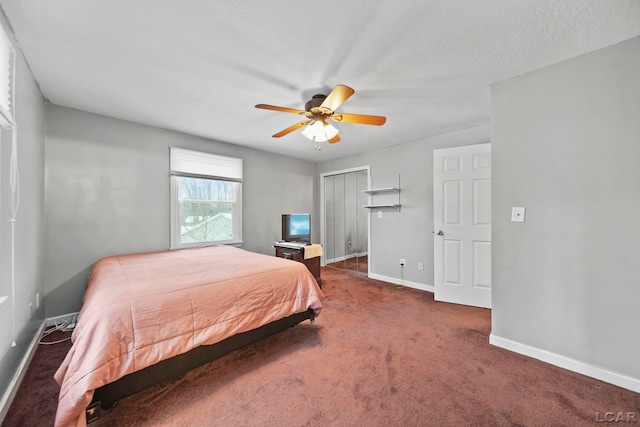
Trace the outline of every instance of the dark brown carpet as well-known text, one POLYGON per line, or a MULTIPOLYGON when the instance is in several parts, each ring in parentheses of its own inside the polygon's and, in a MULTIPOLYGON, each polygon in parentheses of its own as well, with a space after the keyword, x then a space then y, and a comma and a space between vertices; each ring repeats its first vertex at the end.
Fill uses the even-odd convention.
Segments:
MULTIPOLYGON (((634 413, 640 423, 640 394, 635 393, 488 345, 490 314, 488 310, 435 302, 432 294, 377 281, 326 267, 322 272, 325 308, 314 324, 304 323, 197 369, 187 374, 120 401, 116 407, 106 412, 94 426, 547 426, 601 425, 605 413, 634 413)), ((58 388, 51 377, 68 348, 67 344, 39 348, 3 426, 48 426, 53 424, 58 388)))

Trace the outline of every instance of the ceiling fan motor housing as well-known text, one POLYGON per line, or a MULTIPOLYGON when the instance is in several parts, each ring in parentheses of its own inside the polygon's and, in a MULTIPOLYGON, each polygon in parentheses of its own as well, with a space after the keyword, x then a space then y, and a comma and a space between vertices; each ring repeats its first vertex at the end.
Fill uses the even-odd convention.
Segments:
POLYGON ((326 98, 326 95, 321 94, 317 94, 312 97, 312 99, 305 104, 305 110, 310 112, 312 108, 314 108, 318 107, 323 103, 326 98))

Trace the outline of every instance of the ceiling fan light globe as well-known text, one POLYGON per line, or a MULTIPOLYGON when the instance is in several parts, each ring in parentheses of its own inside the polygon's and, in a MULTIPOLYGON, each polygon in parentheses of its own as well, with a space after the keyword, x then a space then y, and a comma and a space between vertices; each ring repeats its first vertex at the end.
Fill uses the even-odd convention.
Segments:
POLYGON ((327 140, 334 138, 337 134, 338 134, 339 130, 329 123, 325 121, 324 124, 324 130, 327 140))
POLYGON ((305 126, 301 132, 303 136, 312 141, 321 141, 324 134, 321 123, 317 121, 314 121, 306 126, 305 126))
POLYGON ((338 130, 335 127, 323 120, 323 121, 317 120, 304 127, 304 128, 301 132, 303 136, 312 141, 317 142, 323 142, 328 140, 334 137, 338 134, 338 130))

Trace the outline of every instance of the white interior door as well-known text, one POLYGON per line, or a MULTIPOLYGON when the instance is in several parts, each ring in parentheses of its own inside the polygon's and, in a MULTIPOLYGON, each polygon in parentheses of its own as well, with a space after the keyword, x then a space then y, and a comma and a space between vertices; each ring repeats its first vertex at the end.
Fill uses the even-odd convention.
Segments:
POLYGON ((491 143, 452 148, 434 150, 434 284, 436 300, 481 307, 491 308, 491 143))

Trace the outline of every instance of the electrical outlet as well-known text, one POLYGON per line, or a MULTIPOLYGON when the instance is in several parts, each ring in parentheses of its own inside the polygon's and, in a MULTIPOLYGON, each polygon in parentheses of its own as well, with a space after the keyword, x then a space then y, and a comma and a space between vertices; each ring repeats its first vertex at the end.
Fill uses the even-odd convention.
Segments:
POLYGON ((36 310, 39 310, 40 302, 40 295, 38 292, 36 295, 36 310))
POLYGON ((400 259, 400 264, 403 268, 404 267, 406 263, 405 259, 400 259))
POLYGON ((419 262, 418 265, 418 269, 420 270, 424 270, 424 264, 423 262, 419 262))

